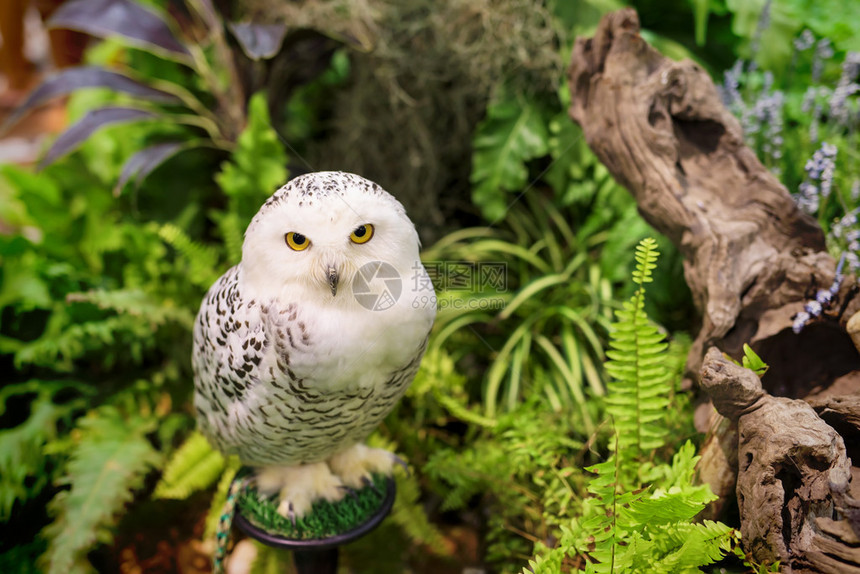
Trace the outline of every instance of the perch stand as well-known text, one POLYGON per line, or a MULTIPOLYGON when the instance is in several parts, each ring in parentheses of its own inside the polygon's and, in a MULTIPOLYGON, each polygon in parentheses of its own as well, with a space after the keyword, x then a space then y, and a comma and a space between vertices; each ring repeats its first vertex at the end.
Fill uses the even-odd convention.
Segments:
POLYGON ((271 547, 292 551, 295 567, 298 574, 337 574, 340 546, 353 541, 365 535, 378 526, 391 510, 396 496, 396 487, 393 477, 388 477, 385 481, 385 490, 378 508, 361 523, 344 532, 322 538, 300 539, 290 538, 276 532, 270 532, 257 525, 243 513, 241 506, 237 504, 233 523, 248 536, 271 547))

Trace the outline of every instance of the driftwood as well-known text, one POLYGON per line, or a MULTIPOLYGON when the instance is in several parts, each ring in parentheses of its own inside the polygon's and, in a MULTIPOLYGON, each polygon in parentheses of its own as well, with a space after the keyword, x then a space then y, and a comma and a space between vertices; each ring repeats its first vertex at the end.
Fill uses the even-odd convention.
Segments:
POLYGON ((685 257, 685 275, 700 317, 694 318, 698 332, 687 360, 685 375, 692 384, 699 383, 706 350, 711 348, 705 370, 709 391, 724 420, 713 420, 701 470, 718 493, 726 496, 736 485, 746 548, 759 560, 780 559, 785 571, 860 572, 860 527, 850 489, 852 468, 848 457, 860 460, 860 403, 860 355, 851 338, 860 339, 860 318, 847 325, 860 306, 856 279, 847 276, 841 283, 834 304, 799 334, 792 332, 792 319, 819 288, 828 288, 834 281, 836 263, 825 249, 824 234, 813 219, 800 211, 787 191, 744 143, 740 124, 723 105, 710 76, 692 61, 673 62, 641 39, 636 11, 627 9, 605 15, 593 38, 576 40, 568 76, 572 97, 570 116, 581 126, 590 148, 636 199, 642 216, 676 245, 685 257), (761 378, 720 358, 720 351, 739 360, 743 344, 748 342, 772 368, 761 378))
POLYGON ((738 449, 739 468, 737 491, 742 537, 746 549, 760 561, 777 561, 796 572, 860 573, 860 502, 853 500, 849 493, 852 471, 842 436, 816 414, 815 410, 805 401, 772 396, 765 392, 757 375, 725 358, 715 347, 705 357, 701 382, 720 414, 737 424, 739 438, 738 449))

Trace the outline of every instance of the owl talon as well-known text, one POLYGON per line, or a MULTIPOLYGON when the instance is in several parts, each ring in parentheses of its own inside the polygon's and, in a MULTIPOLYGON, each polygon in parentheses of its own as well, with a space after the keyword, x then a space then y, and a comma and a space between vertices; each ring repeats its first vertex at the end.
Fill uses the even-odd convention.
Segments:
POLYGON ((358 500, 358 495, 356 491, 352 488, 348 486, 342 484, 339 488, 350 496, 355 500, 358 500))
POLYGON ((383 449, 369 447, 362 444, 355 444, 331 457, 327 462, 332 473, 340 478, 344 485, 357 489, 364 488, 367 483, 365 479, 372 479, 373 474, 382 474, 388 476, 392 475, 392 468, 396 457, 391 453, 383 449))
POLYGON ((313 463, 288 467, 264 467, 257 470, 258 491, 265 496, 277 493, 278 513, 294 522, 310 512, 314 503, 319 500, 336 502, 344 497, 341 480, 332 474, 325 463, 313 463))
POLYGON ((362 481, 365 485, 365 487, 369 487, 370 488, 377 494, 382 494, 376 486, 373 480, 366 476, 364 476, 363 478, 362 476, 362 481))
POLYGON ((287 518, 291 521, 293 527, 296 527, 296 523, 297 521, 292 502, 289 502, 288 507, 288 509, 286 517, 287 518))

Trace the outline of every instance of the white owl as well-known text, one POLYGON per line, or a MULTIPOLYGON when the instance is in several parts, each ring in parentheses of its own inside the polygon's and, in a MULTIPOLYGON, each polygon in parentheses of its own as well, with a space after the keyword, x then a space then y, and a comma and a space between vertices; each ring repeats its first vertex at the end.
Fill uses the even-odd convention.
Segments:
POLYGON ((421 303, 432 299, 432 285, 419 258, 419 236, 401 204, 378 185, 359 176, 340 172, 320 172, 299 176, 277 191, 261 208, 246 230, 241 262, 226 272, 208 291, 197 317, 194 330, 195 405, 199 429, 222 453, 238 455, 243 463, 256 469, 257 489, 264 494, 280 493, 279 513, 295 518, 305 514, 317 498, 336 502, 350 488, 362 488, 372 472, 391 473, 394 455, 361 444, 404 393, 418 369, 435 315, 435 306, 421 303))

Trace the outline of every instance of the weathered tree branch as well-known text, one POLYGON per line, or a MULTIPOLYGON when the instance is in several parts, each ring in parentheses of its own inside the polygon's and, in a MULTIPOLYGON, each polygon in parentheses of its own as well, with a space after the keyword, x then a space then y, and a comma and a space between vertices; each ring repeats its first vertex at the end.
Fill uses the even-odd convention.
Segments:
MULTIPOLYGON (((775 336, 791 326, 791 317, 802 308, 811 288, 829 286, 833 280, 836 262, 826 253, 823 233, 812 218, 801 212, 784 187, 757 159, 744 142, 740 124, 723 105, 709 75, 692 61, 675 62, 663 56, 641 39, 636 11, 627 9, 606 15, 593 38, 576 40, 568 75, 572 94, 571 117, 582 126, 587 142, 617 180, 633 194, 643 217, 678 246, 685 258, 685 275, 701 317, 701 327, 688 359, 687 376, 697 379, 705 349, 713 345, 737 357, 744 343, 753 343, 775 336)), ((860 369, 860 358, 850 347, 851 368, 840 367, 844 371, 860 369)), ((843 297, 852 290, 854 280, 846 280, 840 293, 843 297)), ((799 387, 810 381, 796 381, 799 387)))
POLYGON ((860 307, 855 278, 849 276, 841 284, 835 305, 798 335, 791 330, 793 317, 817 289, 832 285, 836 264, 826 251, 823 233, 814 220, 800 211, 787 191, 745 145, 740 124, 725 108, 710 77, 692 61, 675 62, 661 55, 640 37, 637 13, 629 8, 605 16, 593 38, 576 40, 569 73, 572 102, 569 114, 583 129, 587 142, 617 180, 632 193, 644 218, 673 241, 685 257, 685 275, 699 313, 699 330, 687 360, 686 377, 703 384, 724 419, 713 424, 700 470, 709 473, 717 492, 725 496, 736 486, 745 545, 758 560, 781 559, 786 571, 860 572, 860 512, 851 485, 851 473, 860 474, 847 457, 860 458, 860 405, 852 396, 860 393, 860 318, 845 326, 860 307), (740 359, 743 343, 750 343, 771 367, 764 379, 722 358, 719 350, 740 359), (711 348, 705 366, 702 372, 705 350, 711 348), (806 398, 807 402, 778 397, 806 398))
POLYGON ((806 571, 851 574, 860 574, 860 524, 857 520, 860 504, 850 496, 851 466, 842 437, 818 416, 811 406, 803 401, 771 396, 764 391, 756 374, 728 360, 715 348, 711 348, 705 357, 701 383, 721 415, 737 424, 739 436, 738 453, 739 468, 737 494, 744 545, 758 560, 773 562, 779 560, 785 571, 806 571))

